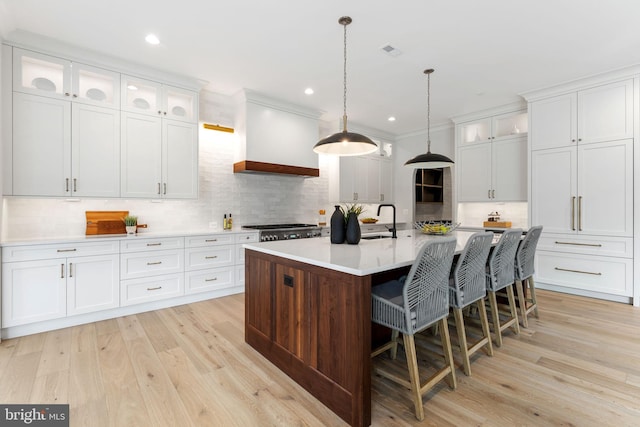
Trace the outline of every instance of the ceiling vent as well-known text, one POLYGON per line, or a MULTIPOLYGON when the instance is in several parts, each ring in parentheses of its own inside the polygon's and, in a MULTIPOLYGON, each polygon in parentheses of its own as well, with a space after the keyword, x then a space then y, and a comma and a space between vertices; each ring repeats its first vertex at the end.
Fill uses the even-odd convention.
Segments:
POLYGON ((396 57, 402 54, 402 51, 401 51, 390 44, 388 43, 382 46, 381 45, 381 50, 388 55, 394 57, 396 57))

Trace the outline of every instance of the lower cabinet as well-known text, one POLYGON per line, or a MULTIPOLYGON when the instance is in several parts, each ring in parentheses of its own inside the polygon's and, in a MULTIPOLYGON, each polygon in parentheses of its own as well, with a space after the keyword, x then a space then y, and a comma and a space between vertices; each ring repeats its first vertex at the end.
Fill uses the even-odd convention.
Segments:
POLYGON ((177 274, 172 274, 147 277, 137 279, 123 280, 121 283, 121 305, 125 306, 160 300, 179 296, 184 294, 184 276, 181 272, 177 274))
POLYGON ((2 280, 2 327, 10 327, 65 317, 71 315, 93 312, 119 306, 119 259, 116 245, 106 242, 102 244, 46 245, 33 245, 3 249, 2 280), (77 255, 72 257, 66 257, 67 253, 77 255))

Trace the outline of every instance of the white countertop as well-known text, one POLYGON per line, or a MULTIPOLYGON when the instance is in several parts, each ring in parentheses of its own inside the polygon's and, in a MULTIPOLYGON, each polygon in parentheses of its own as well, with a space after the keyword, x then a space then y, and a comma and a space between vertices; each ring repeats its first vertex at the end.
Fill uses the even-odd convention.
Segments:
POLYGON ((4 247, 11 246, 43 244, 63 244, 101 241, 111 240, 138 239, 148 238, 153 239, 181 236, 213 235, 234 234, 248 234, 257 233, 257 231, 251 230, 244 230, 239 227, 235 229, 225 231, 218 229, 206 229, 156 232, 142 231, 133 235, 123 234, 82 235, 58 237, 6 239, 0 242, 0 246, 4 247))
MULTIPOLYGON (((361 240, 358 245, 342 244, 332 244, 329 237, 254 243, 243 244, 244 248, 342 272, 358 276, 363 276, 411 265, 414 261, 420 249, 425 242, 436 239, 441 239, 441 236, 426 235, 417 230, 405 230, 397 232, 398 239, 389 238, 372 240, 361 240)), ((468 231, 454 231, 449 235, 457 238, 456 252, 462 251, 469 237, 475 233, 468 231)))

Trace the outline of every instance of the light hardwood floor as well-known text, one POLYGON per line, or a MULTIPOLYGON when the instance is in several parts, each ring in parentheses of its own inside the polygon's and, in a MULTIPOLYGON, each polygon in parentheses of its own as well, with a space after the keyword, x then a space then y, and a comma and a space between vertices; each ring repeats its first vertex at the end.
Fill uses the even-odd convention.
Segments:
MULTIPOLYGON (((243 342, 244 295, 227 297, 4 341, 0 345, 0 403, 70 403, 72 426, 341 426, 346 424, 243 342)), ((492 358, 481 351, 472 356, 472 377, 465 377, 461 370, 459 353, 453 352, 458 368, 458 389, 452 392, 444 382, 425 397, 425 421, 419 422, 414 418, 412 402, 397 385, 380 378, 373 378, 373 426, 525 426, 561 425, 588 426, 640 426, 640 310, 631 306, 539 290, 540 319, 530 318, 529 327, 518 336, 506 331, 503 345, 492 358)), ((394 363, 385 355, 378 356, 373 363, 402 367, 404 354, 400 352, 394 363)), ((427 344, 422 346, 422 362, 426 367, 430 363, 427 344)))

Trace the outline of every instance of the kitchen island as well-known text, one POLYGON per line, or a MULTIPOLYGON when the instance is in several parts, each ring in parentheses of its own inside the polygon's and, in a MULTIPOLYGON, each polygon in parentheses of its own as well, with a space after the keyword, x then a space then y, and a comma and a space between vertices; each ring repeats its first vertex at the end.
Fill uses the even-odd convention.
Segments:
MULTIPOLYGON (((398 231, 398 239, 384 238, 362 241, 357 245, 331 244, 329 237, 245 244, 245 341, 351 425, 356 426, 369 426, 371 421, 371 288, 375 285, 407 273, 423 244, 440 236, 427 236, 415 230, 398 231)), ((456 253, 462 250, 472 232, 456 231, 451 234, 457 238, 456 253)))

